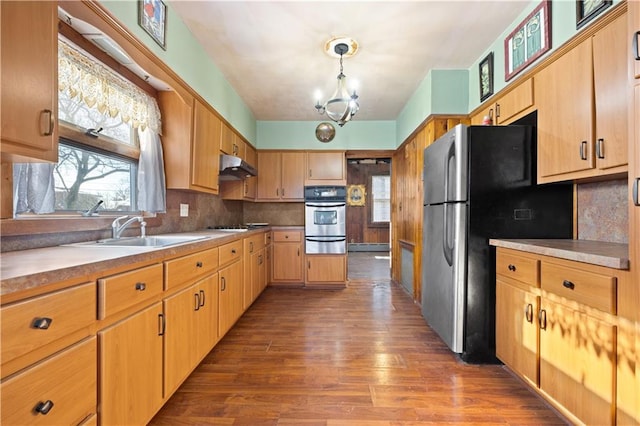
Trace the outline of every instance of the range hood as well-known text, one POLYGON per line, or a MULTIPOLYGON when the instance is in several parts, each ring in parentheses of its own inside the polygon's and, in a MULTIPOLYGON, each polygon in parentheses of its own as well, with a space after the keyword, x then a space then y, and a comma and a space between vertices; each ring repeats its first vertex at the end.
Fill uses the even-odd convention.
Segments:
POLYGON ((219 181, 239 180, 243 180, 249 177, 257 176, 257 170, 246 162, 240 158, 232 155, 221 154, 220 159, 219 181))

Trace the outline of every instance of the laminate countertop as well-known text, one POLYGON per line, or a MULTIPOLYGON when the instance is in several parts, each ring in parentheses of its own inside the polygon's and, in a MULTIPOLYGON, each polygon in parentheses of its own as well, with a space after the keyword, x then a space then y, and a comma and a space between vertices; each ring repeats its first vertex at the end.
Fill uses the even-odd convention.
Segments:
POLYGON ((596 241, 564 239, 490 239, 489 244, 493 246, 506 248, 543 255, 574 261, 597 265, 611 268, 624 270, 629 269, 629 253, 627 244, 596 241))

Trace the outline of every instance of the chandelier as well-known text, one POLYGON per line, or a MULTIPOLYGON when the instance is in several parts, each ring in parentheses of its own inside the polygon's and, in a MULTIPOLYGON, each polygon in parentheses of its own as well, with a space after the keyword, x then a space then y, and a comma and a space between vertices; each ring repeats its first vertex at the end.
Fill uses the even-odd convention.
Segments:
POLYGON ((320 100, 317 100, 315 107, 320 114, 326 113, 329 118, 337 123, 341 127, 346 123, 352 119, 359 109, 358 96, 354 89, 352 94, 349 94, 346 83, 346 77, 343 73, 343 55, 349 51, 349 46, 345 43, 337 43, 334 47, 335 53, 340 56, 340 72, 337 77, 337 87, 332 97, 323 104, 320 104, 320 100))

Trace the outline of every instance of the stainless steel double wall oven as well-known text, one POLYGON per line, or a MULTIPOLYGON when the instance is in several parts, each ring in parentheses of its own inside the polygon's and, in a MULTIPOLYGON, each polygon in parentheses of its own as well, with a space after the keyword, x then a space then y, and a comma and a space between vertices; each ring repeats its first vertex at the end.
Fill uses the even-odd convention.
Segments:
POLYGON ((346 186, 305 186, 305 250, 307 254, 346 254, 346 186))

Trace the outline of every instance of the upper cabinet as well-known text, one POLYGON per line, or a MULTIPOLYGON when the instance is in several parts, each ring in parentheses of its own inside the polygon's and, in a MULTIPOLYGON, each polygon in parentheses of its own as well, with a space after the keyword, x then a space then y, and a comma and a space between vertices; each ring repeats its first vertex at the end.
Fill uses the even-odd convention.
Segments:
POLYGON ((307 152, 306 157, 306 172, 304 180, 304 185, 346 185, 346 164, 344 151, 317 151, 315 152, 307 152))
POLYGON ((304 201, 305 160, 305 153, 298 151, 262 151, 258 153, 258 173, 257 200, 262 201, 304 201))
POLYGON ((246 143, 230 126, 225 123, 222 123, 222 128, 220 138, 220 151, 226 154, 239 157, 246 161, 255 168, 256 162, 251 162, 247 157, 247 148, 250 144, 246 143))
POLYGON ((487 106, 477 113, 471 119, 471 124, 476 125, 484 124, 484 118, 488 116, 492 124, 505 125, 529 113, 535 109, 534 101, 533 82, 533 77, 528 79, 516 85, 507 92, 494 101, 490 102, 487 106))
POLYGON ((58 86, 57 59, 57 3, 46 1, 22 2, 4 1, 0 3, 1 25, 1 90, 0 101, 3 106, 1 113, 1 132, 2 138, 0 146, 3 161, 19 162, 24 161, 42 161, 57 162, 58 155, 57 120, 57 90, 58 86))
POLYGON ((163 119, 163 146, 165 153, 165 162, 167 185, 167 189, 183 189, 218 194, 219 154, 220 149, 219 145, 222 122, 212 110, 197 99, 184 100, 174 92, 159 92, 159 103, 163 119))
POLYGON ((621 15, 535 75, 535 98, 538 111, 538 183, 588 178, 627 172, 627 72, 626 68, 627 58, 627 36, 626 15, 621 15))

